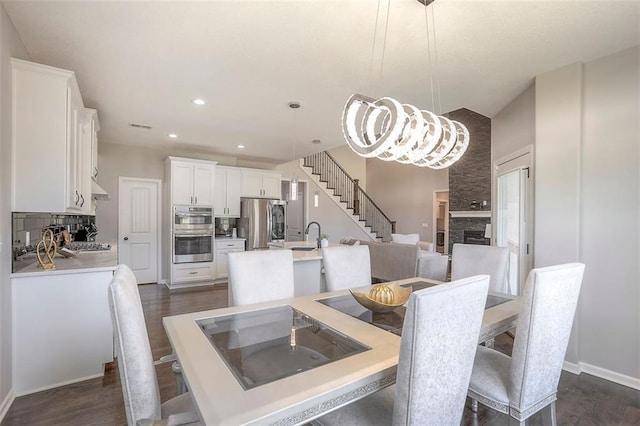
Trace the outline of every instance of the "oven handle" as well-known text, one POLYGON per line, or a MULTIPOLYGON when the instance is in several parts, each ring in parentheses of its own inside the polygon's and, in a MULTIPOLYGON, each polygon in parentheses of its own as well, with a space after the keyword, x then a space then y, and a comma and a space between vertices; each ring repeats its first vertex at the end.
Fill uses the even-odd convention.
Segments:
POLYGON ((182 217, 189 216, 207 217, 211 217, 213 215, 210 213, 188 213, 176 212, 175 215, 178 216, 182 217))
POLYGON ((203 234, 174 234, 174 237, 212 237, 212 234, 210 233, 207 233, 203 234))

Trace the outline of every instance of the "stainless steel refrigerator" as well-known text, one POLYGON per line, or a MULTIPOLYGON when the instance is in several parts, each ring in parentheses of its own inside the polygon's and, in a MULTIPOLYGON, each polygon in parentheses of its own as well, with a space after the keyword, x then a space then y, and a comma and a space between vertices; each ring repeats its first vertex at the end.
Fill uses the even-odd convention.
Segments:
POLYGON ((238 225, 238 237, 246 239, 246 250, 268 249, 268 242, 278 242, 285 241, 286 223, 286 202, 281 200, 260 198, 241 198, 240 219, 238 225))

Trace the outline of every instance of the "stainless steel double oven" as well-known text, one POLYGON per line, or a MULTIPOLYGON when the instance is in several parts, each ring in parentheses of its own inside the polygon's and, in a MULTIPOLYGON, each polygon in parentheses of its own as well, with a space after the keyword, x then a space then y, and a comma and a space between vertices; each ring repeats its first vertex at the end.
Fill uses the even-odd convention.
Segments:
POLYGON ((214 232, 213 209, 209 207, 174 206, 173 215, 173 229, 172 254, 174 264, 183 263, 208 262, 213 261, 213 236, 214 232))

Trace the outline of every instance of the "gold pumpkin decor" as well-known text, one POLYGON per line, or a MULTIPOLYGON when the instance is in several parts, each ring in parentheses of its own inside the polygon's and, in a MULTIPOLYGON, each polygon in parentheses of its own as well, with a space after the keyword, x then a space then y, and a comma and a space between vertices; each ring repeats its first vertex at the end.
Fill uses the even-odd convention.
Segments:
POLYGON ((361 305, 370 310, 376 312, 388 312, 396 308, 405 304, 408 300, 412 292, 412 287, 403 287, 395 283, 390 284, 378 284, 373 286, 367 293, 350 290, 351 294, 361 305))

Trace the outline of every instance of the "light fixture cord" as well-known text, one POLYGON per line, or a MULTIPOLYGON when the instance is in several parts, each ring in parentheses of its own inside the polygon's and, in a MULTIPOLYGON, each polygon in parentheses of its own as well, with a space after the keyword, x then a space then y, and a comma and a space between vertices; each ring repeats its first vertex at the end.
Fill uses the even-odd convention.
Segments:
POLYGON ((438 56, 436 38, 435 23, 433 5, 431 11, 431 26, 429 24, 429 14, 427 4, 425 0, 424 13, 425 11, 425 23, 427 35, 427 45, 428 65, 430 77, 431 94, 433 111, 438 115, 442 113, 441 94, 439 76, 438 56), (433 37, 433 48, 434 54, 433 63, 432 65, 431 44, 431 39, 429 31, 429 27, 431 27, 431 36, 433 37), (434 85, 434 75, 435 77, 435 88, 434 85))
POLYGON ((435 68, 436 78, 436 88, 437 92, 438 108, 439 114, 442 114, 441 94, 440 85, 439 73, 438 54, 436 39, 436 33, 435 20, 434 16, 435 12, 432 5, 431 14, 431 21, 432 21, 431 25, 433 37, 434 55, 435 68))
POLYGON ((377 33, 380 5, 380 0, 378 0, 377 8, 376 13, 376 18, 373 36, 371 52, 370 59, 369 84, 369 93, 371 93, 372 88, 373 74, 373 70, 374 56, 377 33))
POLYGON ((428 66, 430 85, 432 111, 437 114, 439 113, 436 109, 435 100, 434 77, 434 72, 432 64, 431 53, 430 39, 429 30, 428 13, 427 2, 425 1, 424 11, 426 32, 428 66))
POLYGON ((389 23, 390 8, 390 4, 391 0, 388 0, 387 5, 387 10, 385 26, 383 43, 383 47, 381 63, 380 72, 380 81, 382 78, 383 70, 384 66, 384 62, 386 49, 387 34, 389 23))

